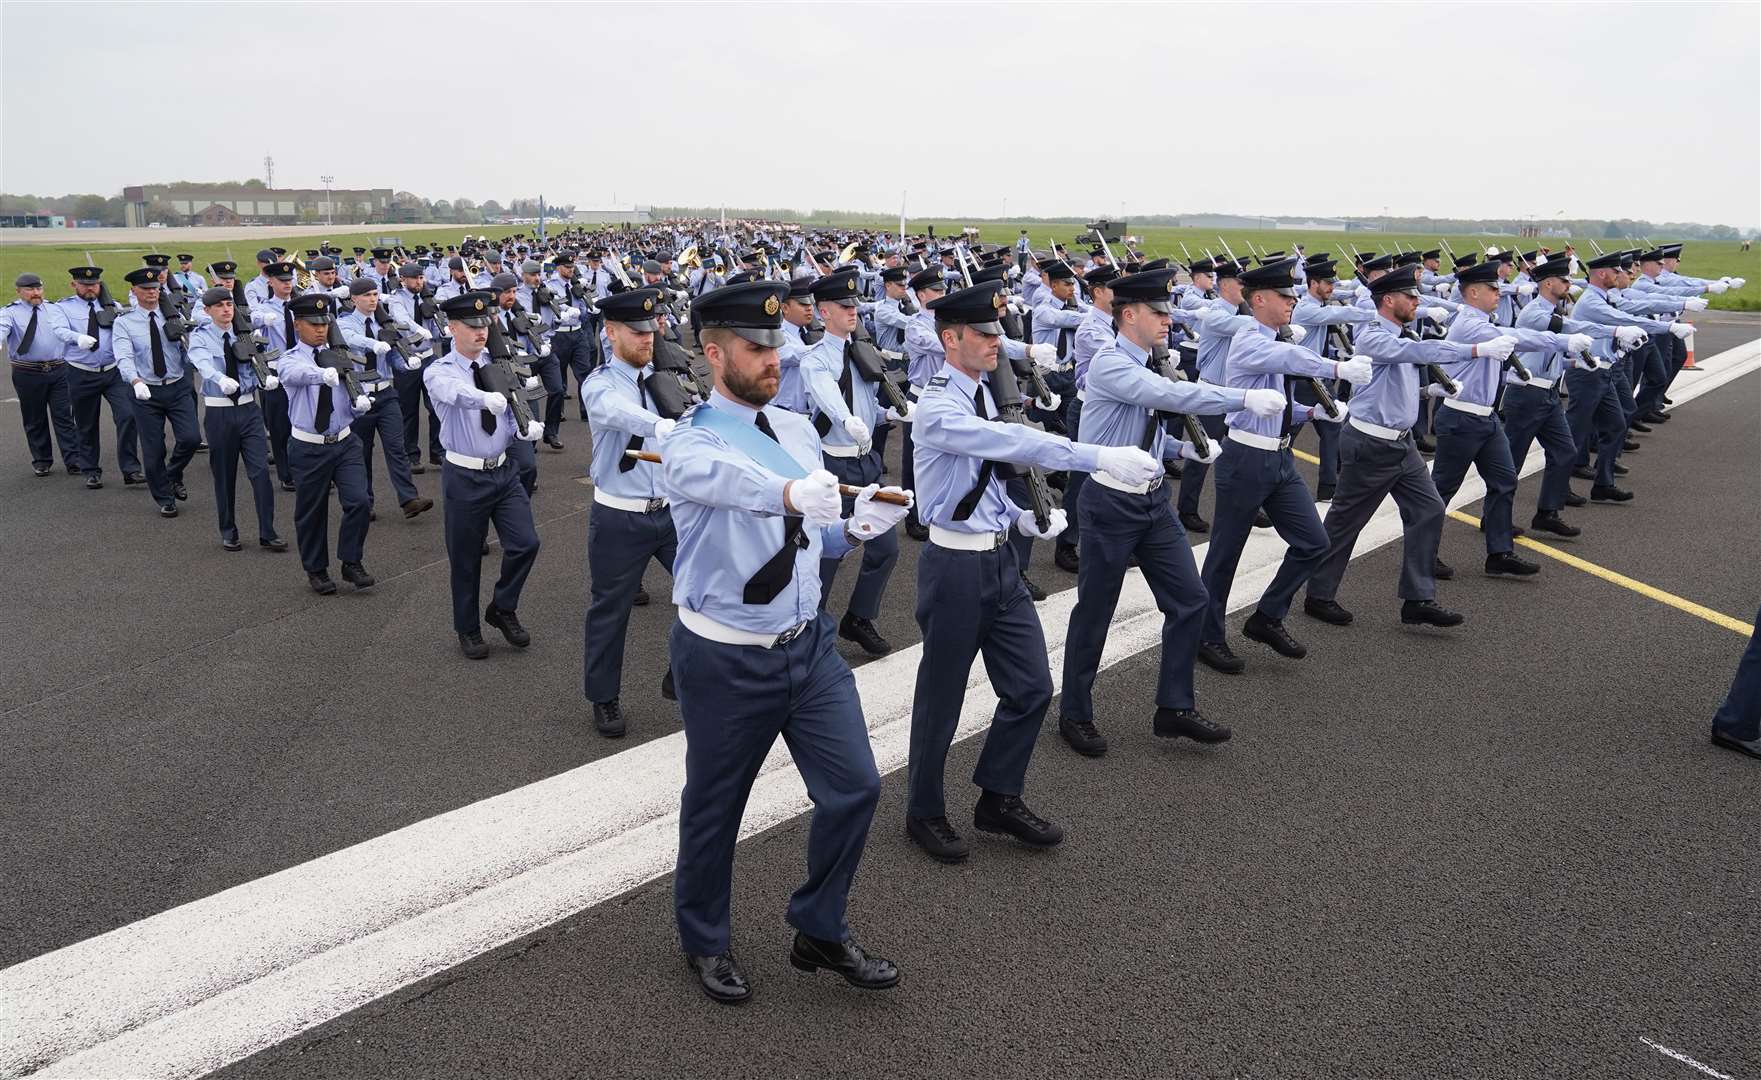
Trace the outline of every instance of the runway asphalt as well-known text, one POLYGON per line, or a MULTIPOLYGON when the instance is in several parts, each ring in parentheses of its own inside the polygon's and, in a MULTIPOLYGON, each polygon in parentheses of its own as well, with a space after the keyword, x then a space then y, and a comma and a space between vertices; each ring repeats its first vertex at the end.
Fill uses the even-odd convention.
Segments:
MULTIPOLYGON (((804 825, 798 819, 742 846, 735 946, 760 988, 751 1009, 715 1011, 696 995, 675 955, 667 878, 251 1058, 228 1072, 298 1076, 619 1075, 975 1072, 1134 1075, 1679 1075, 1645 1037, 1737 1076, 1761 1068, 1753 1020, 1761 993, 1747 931, 1761 890, 1752 766, 1706 748, 1702 730, 1742 646, 1735 634, 1557 562, 1521 584, 1465 573, 1441 595, 1471 619, 1460 632, 1413 632, 1395 620, 1393 547, 1356 561, 1340 597, 1360 618, 1345 632, 1293 617, 1311 658, 1292 664, 1247 644, 1248 676, 1199 675, 1202 705, 1239 732, 1230 746, 1205 752, 1158 745, 1146 732, 1154 650, 1110 669, 1096 698, 1114 752, 1092 763, 1043 735, 1028 795, 1072 832, 1064 848, 1039 858, 989 840, 958 870, 926 864, 901 836, 901 776, 889 777, 851 915, 858 935, 907 971, 901 991, 866 998, 788 970, 781 904, 800 872, 804 825)), ((0 629, 13 642, 0 683, 4 728, 5 965, 618 751, 679 727, 657 691, 670 612, 663 602, 636 612, 625 688, 633 737, 613 744, 594 736, 579 688, 587 487, 585 426, 565 424, 566 453, 543 455, 536 510, 545 547, 520 612, 536 644, 467 665, 452 644, 438 511, 409 523, 389 504, 368 540, 367 564, 382 580, 369 594, 319 598, 306 591, 295 556, 218 549, 204 458, 193 462, 184 516, 162 523, 137 488, 85 492, 74 477, 30 478, 16 420, 0 421, 0 542, 14 552, 0 629)), ((1760 596, 1757 374, 1691 402, 1631 456, 1635 504, 1573 511, 1586 536, 1559 544, 1579 556, 1746 621, 1760 596)), ((900 646, 917 640, 909 609, 917 545, 907 541, 880 626, 900 646)), ((1701 356, 1758 336, 1761 319, 1704 315, 1701 356)), ((1452 523, 1443 551, 1459 568, 1475 567, 1479 534, 1452 523)), ((1042 544, 1033 574, 1050 590, 1072 586, 1042 544)), ((977 747, 957 747, 949 776, 969 773, 977 747)), ((1518 496, 1519 522, 1533 505, 1533 477, 1518 496)))

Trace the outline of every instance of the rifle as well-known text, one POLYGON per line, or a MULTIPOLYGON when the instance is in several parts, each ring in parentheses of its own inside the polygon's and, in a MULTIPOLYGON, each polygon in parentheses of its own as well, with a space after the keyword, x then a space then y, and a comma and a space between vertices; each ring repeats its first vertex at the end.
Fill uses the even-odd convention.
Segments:
POLYGON ((533 377, 530 368, 519 363, 498 319, 491 317, 486 352, 490 360, 483 370, 484 387, 488 392, 504 394, 518 429, 517 436, 522 438, 535 419, 529 405, 528 380, 533 377))
MULTIPOLYGON (((1309 376, 1290 376, 1306 379, 1319 404, 1324 408, 1330 418, 1339 416, 1337 403, 1320 378, 1309 376)), ((1282 343, 1295 344, 1294 339, 1287 324, 1275 330, 1275 339, 1282 343)), ((1238 314, 1252 318, 1253 314, 1249 304, 1245 297, 1238 307, 1238 314)))
POLYGON ((359 359, 349 352, 337 320, 333 318, 327 328, 327 340, 324 348, 314 349, 314 360, 318 367, 336 369, 349 398, 352 408, 362 398, 367 396, 361 383, 359 359))
MULTIPOLYGON (((875 493, 873 501, 902 506, 909 506, 911 502, 910 496, 884 491, 875 493)), ((659 464, 664 462, 660 454, 644 450, 625 450, 624 455, 627 459, 659 464)), ((848 497, 855 497, 861 494, 862 488, 841 483, 838 487, 841 495, 848 497)))
POLYGON ((269 348, 261 333, 253 328, 243 280, 235 277, 233 291, 235 310, 232 326, 233 342, 233 357, 237 363, 251 365, 260 389, 268 389, 270 378, 276 376, 269 363, 278 359, 282 352, 269 348))
MULTIPOLYGON (((707 374, 698 370, 692 363, 692 356, 679 344, 657 333, 653 340, 653 365, 656 371, 670 374, 674 383, 694 400, 690 402, 679 401, 678 412, 669 417, 675 419, 692 403, 709 400, 711 381, 707 374)), ((661 385, 665 385, 667 380, 662 380, 661 385)))
MULTIPOLYGON (((1196 417, 1189 414, 1177 414, 1158 410, 1153 413, 1139 446, 1147 452, 1154 443, 1154 433, 1165 421, 1178 416, 1183 423, 1187 439, 1202 456, 1209 457, 1211 441, 1196 417)), ((1185 374, 1173 363, 1172 354, 1164 341, 1159 340, 1152 343, 1150 350, 1150 367, 1171 382, 1185 382, 1185 374)))
POLYGON ((910 404, 900 387, 888 376, 883 355, 868 337, 859 323, 849 340, 846 351, 854 371, 864 381, 876 385, 877 391, 886 399, 886 403, 902 416, 909 412, 910 404))
POLYGON ((402 362, 402 367, 393 370, 407 370, 411 362, 419 360, 406 343, 402 333, 396 325, 395 320, 382 302, 365 321, 369 328, 376 327, 373 336, 378 340, 386 343, 390 349, 402 362))
MULTIPOLYGON (((1023 425, 1027 423, 1013 366, 999 355, 999 363, 991 373, 990 386, 997 405, 998 420, 1023 425)), ((1024 475, 1034 520, 1042 531, 1049 527, 1050 513, 1054 506, 1050 489, 1043 472, 1038 466, 1028 466, 1024 475)))

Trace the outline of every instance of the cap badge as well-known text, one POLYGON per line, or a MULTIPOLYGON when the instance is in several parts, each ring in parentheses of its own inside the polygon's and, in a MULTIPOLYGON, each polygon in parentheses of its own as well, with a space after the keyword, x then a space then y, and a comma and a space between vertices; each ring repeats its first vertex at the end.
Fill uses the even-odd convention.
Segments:
POLYGON ((763 310, 767 316, 773 316, 779 313, 780 307, 778 299, 773 295, 766 298, 763 305, 763 310))
POLYGON ((474 306, 475 310, 482 311, 485 305, 480 298, 474 301, 474 306))
POLYGON ((654 302, 652 298, 645 298, 643 302, 643 311, 651 311, 654 306, 654 302))

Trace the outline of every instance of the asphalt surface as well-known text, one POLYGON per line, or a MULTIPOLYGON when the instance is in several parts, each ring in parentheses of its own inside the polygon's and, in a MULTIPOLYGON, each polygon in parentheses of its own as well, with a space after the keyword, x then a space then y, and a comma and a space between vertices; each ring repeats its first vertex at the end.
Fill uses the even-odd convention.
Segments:
MULTIPOLYGON (((1154 651, 1113 667, 1097 684, 1097 711, 1115 749, 1094 763, 1043 736, 1029 799, 1071 831, 1065 847, 1040 857, 985 839, 966 868, 928 865, 901 836, 902 776, 889 777, 851 915, 860 938, 906 968, 900 992, 867 997, 789 971, 780 910, 800 870, 805 827, 799 819, 742 846, 735 945, 760 988, 753 1008, 718 1011, 698 998, 673 950, 669 877, 240 1063, 229 1071, 309 1076, 795 1074, 826 1067, 879 1076, 949 1067, 1026 1075, 1510 1074, 1512 1070, 1666 1076, 1681 1068, 1638 1042, 1644 1035, 1738 1076, 1761 1070, 1753 1019, 1761 990, 1745 935, 1761 893, 1752 767, 1702 740, 1742 641, 1728 631, 1557 563, 1521 584, 1465 574, 1441 595, 1471 618, 1462 632, 1413 632, 1395 620, 1393 547, 1355 562, 1340 596, 1361 618, 1346 632, 1293 618, 1312 655, 1292 664, 1248 644, 1246 678, 1199 673, 1203 707, 1239 732, 1220 752, 1159 745, 1146 731, 1154 651)), ((566 453, 543 455, 536 511, 544 547, 520 611, 536 644, 467 665, 452 642, 438 511, 408 523, 389 505, 367 541, 372 591, 321 599, 306 591, 295 555, 219 550, 203 458, 193 464, 184 516, 163 523, 138 488, 86 492, 73 477, 31 478, 16 421, 0 422, 0 495, 8 580, 0 628, 15 643, 2 668, 5 893, 0 963, 15 962, 678 729, 658 691, 669 609, 637 610, 625 676, 633 737, 611 744, 594 736, 579 688, 587 504, 585 426, 565 424, 566 453)), ((1574 512, 1587 531, 1571 552, 1744 620, 1761 594, 1755 407, 1760 375, 1691 403, 1631 457, 1636 503, 1574 512)), ((916 641, 910 610, 917 545, 907 541, 880 626, 899 645, 916 641)), ((1757 336, 1761 319, 1706 314, 1698 347, 1703 356, 1757 336)), ((1445 556, 1471 569, 1478 534, 1451 524, 1445 556)), ((1050 589, 1071 587, 1042 544, 1033 575, 1050 589)), ((977 746, 957 747, 949 776, 969 774, 977 746)))

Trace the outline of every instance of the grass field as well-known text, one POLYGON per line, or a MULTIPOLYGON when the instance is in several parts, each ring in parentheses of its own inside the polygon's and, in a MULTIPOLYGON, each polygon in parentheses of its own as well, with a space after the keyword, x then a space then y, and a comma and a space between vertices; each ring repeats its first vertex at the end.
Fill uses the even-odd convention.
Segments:
MULTIPOLYGON (((141 265, 140 256, 155 249, 151 243, 87 247, 76 242, 65 245, 10 245, 0 236, 0 297, 10 298, 10 283, 21 271, 32 270, 43 276, 51 298, 69 294, 66 270, 90 260, 104 267, 114 292, 125 273, 141 265)), ((1288 250, 1300 241, 1308 252, 1346 252, 1350 244, 1361 250, 1391 251, 1396 242, 1429 250, 1445 239, 1456 253, 1517 244, 1527 250, 1537 243, 1508 237, 1322 232, 1308 233, 1292 230, 1223 231, 1220 238, 1239 255, 1247 255, 1250 243, 1262 250, 1288 250)), ((1697 277, 1741 276, 1748 280, 1744 288, 1712 299, 1710 307, 1728 310, 1761 310, 1761 248, 1744 254, 1737 242, 1688 241, 1681 272, 1697 277)), ((240 263, 244 274, 254 274, 254 251, 271 245, 300 250, 318 247, 317 237, 281 238, 266 229, 261 237, 229 243, 195 243, 181 248, 160 244, 158 250, 173 254, 183 250, 195 255, 198 269, 225 257, 240 263)), ((1217 231, 1157 227, 1133 228, 1142 252, 1183 259, 1181 244, 1196 258, 1208 250, 1222 255, 1217 231)), ((380 226, 337 231, 325 237, 346 251, 384 235, 396 235, 406 243, 454 243, 467 231, 465 226, 380 226)), ((1081 227, 1071 224, 979 222, 980 238, 988 243, 1012 244, 1024 226, 1036 248, 1043 248, 1053 239, 1072 245, 1081 227)), ((907 222, 908 231, 919 234, 932 223, 938 236, 956 234, 965 223, 949 220, 907 222)), ((470 232, 493 235, 532 230, 532 226, 471 226, 470 232)), ((898 222, 875 219, 869 227, 895 231, 898 222)), ((1581 256, 1592 252, 1588 239, 1575 241, 1581 256)), ((1558 250, 1566 241, 1551 237, 1546 244, 1558 250)), ((1599 241, 1605 248, 1626 243, 1599 241)))

